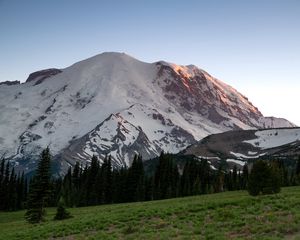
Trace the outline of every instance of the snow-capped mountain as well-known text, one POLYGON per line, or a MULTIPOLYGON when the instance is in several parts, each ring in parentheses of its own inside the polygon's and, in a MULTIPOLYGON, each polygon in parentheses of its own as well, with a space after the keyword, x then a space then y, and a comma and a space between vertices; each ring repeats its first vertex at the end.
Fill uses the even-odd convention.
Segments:
POLYGON ((94 154, 103 159, 106 154, 111 154, 115 166, 129 165, 133 155, 138 151, 147 159, 155 156, 163 150, 167 152, 177 152, 206 136, 213 133, 218 133, 234 129, 246 129, 268 127, 290 127, 294 125, 286 120, 274 118, 266 118, 242 95, 228 85, 214 78, 209 74, 193 65, 183 66, 165 62, 145 63, 131 57, 123 53, 104 53, 74 64, 66 69, 47 69, 30 74, 26 82, 22 84, 0 84, 0 154, 12 160, 17 165, 30 171, 35 162, 35 156, 48 145, 62 169, 78 160, 84 163, 94 154))

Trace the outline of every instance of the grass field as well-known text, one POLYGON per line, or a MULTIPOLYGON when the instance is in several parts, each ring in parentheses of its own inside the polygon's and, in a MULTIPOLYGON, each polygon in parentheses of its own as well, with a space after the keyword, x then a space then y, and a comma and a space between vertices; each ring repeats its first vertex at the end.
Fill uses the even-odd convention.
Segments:
POLYGON ((24 211, 12 212, 0 212, 0 239, 102 239, 223 239, 300 239, 300 187, 283 188, 281 194, 255 197, 251 197, 244 191, 227 192, 215 194, 165 200, 141 203, 119 204, 69 209, 74 218, 61 221, 52 221, 56 209, 47 209, 47 221, 38 225, 30 225, 24 221, 24 211))

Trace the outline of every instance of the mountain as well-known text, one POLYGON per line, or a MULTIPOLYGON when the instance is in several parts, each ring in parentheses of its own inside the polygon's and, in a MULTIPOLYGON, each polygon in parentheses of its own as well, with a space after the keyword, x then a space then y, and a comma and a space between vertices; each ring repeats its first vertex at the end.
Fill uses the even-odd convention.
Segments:
POLYGON ((106 154, 111 154, 115 166, 129 165, 135 152, 140 152, 145 160, 157 156, 162 150, 175 153, 211 134, 237 129, 253 129, 271 127, 293 127, 293 124, 284 119, 270 118, 264 117, 258 109, 250 103, 248 99, 233 88, 193 65, 182 66, 162 61, 151 63, 142 62, 123 53, 104 53, 74 64, 64 69, 47 69, 30 74, 26 82, 22 84, 13 83, 0 84, 0 154, 11 160, 17 169, 29 172, 33 169, 36 163, 36 158, 42 148, 49 146, 56 162, 57 170, 64 171, 69 166, 79 161, 84 164, 88 163, 92 155, 97 154, 102 161, 106 154))
POLYGON ((190 146, 178 155, 193 155, 199 158, 209 159, 213 165, 220 163, 220 160, 224 160, 228 163, 235 164, 243 166, 247 161, 260 158, 275 158, 292 159, 300 155, 300 128, 277 128, 273 129, 245 130, 228 131, 223 133, 215 134, 209 136, 190 146))

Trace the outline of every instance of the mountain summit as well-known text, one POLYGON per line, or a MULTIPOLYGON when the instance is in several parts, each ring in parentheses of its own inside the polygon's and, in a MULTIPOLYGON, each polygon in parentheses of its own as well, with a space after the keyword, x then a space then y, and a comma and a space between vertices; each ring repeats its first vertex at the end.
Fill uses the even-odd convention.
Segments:
POLYGON ((102 159, 109 153, 112 157, 114 167, 128 166, 136 152, 140 152, 145 160, 156 156, 163 150, 167 152, 178 152, 206 136, 213 133, 218 133, 234 129, 251 129, 277 127, 291 127, 296 126, 285 119, 265 118, 258 109, 249 102, 247 98, 230 86, 216 79, 206 72, 193 65, 183 66, 161 61, 153 63, 142 62, 123 53, 107 52, 74 64, 64 69, 47 69, 30 74, 26 82, 22 84, 0 84, 0 154, 14 162, 16 167, 30 172, 35 164, 35 157, 43 147, 49 146, 56 160, 58 168, 62 171, 77 161, 84 163, 88 162, 93 154, 102 159))

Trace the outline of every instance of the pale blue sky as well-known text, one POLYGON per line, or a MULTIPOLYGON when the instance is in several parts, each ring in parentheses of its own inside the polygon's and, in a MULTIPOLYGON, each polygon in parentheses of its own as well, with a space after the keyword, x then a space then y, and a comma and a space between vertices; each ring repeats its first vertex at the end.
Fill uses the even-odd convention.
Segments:
POLYGON ((150 62, 164 60, 181 64, 194 64, 234 87, 245 95, 266 115, 273 115, 286 118, 300 125, 299 97, 300 87, 300 1, 296 0, 235 0, 187 1, 165 0, 118 0, 97 1, 85 0, 78 1, 72 0, 0 0, 0 81, 9 80, 26 80, 28 74, 34 71, 51 67, 64 68, 76 62, 105 51, 116 51, 125 52, 143 61, 150 62))

